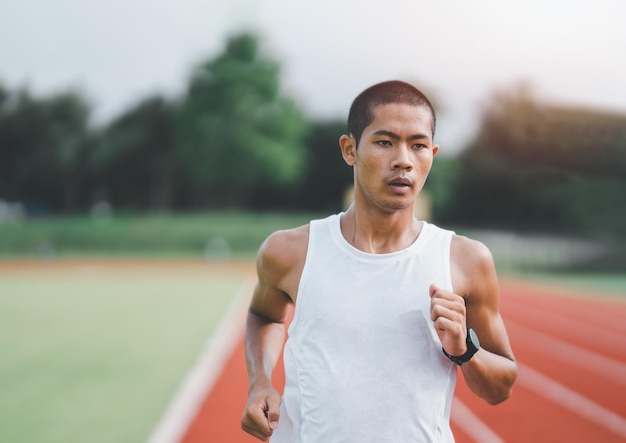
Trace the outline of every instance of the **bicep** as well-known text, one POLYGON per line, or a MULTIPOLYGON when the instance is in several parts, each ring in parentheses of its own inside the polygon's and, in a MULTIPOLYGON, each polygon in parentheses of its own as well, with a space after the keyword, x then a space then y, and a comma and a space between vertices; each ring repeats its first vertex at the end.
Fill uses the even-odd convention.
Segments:
POLYGON ((255 287, 250 304, 249 311, 254 314, 272 322, 284 323, 289 311, 291 302, 288 296, 281 290, 264 281, 260 278, 255 287))
POLYGON ((466 292, 467 326, 475 330, 479 338, 482 347, 489 351, 512 359, 513 357, 505 325, 499 310, 500 297, 499 288, 494 262, 491 254, 485 246, 479 243, 475 243, 471 245, 473 252, 464 256, 473 258, 465 263, 465 273, 467 277, 465 281, 466 292))
POLYGON ((257 269, 258 281, 254 289, 249 311, 269 321, 280 323, 284 322, 288 314, 291 303, 291 299, 284 289, 284 282, 290 272, 291 260, 285 255, 284 236, 274 234, 267 239, 260 249, 257 259, 257 269))
POLYGON ((488 351, 510 359, 514 359, 508 336, 502 317, 499 312, 486 308, 475 309, 467 307, 467 325, 476 331, 480 341, 481 347, 488 351))

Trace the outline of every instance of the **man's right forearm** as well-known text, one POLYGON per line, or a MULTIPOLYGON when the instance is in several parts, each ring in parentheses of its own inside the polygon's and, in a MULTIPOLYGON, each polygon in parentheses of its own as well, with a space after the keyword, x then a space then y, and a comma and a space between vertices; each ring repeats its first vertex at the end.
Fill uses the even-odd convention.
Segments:
POLYGON ((281 395, 272 385, 272 372, 281 352, 285 334, 285 327, 283 323, 274 321, 253 312, 249 310, 246 327, 246 358, 248 367, 249 383, 249 397, 241 421, 242 429, 257 438, 264 441, 272 435, 273 431, 277 428, 280 414, 281 395))
POLYGON ((285 327, 284 323, 275 322, 250 311, 247 317, 245 339, 246 358, 249 378, 249 390, 259 387, 266 387, 271 385, 271 380, 272 372, 281 353, 285 337, 285 327))

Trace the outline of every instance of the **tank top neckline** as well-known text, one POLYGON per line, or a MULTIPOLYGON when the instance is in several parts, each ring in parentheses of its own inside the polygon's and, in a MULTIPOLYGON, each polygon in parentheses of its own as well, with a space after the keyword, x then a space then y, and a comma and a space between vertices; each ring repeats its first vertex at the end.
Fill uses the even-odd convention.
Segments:
POLYGON ((341 217, 345 212, 341 212, 333 215, 330 223, 330 227, 333 240, 336 244, 343 252, 360 260, 371 262, 382 262, 393 261, 404 258, 413 254, 419 250, 426 239, 430 228, 430 224, 422 220, 422 228, 419 234, 413 243, 404 249, 387 253, 369 253, 361 250, 355 247, 346 240, 341 231, 341 217))

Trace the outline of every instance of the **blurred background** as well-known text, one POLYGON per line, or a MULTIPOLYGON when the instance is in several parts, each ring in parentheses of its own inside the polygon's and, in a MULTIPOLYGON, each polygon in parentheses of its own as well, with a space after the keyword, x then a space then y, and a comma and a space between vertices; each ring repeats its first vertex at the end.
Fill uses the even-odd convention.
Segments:
POLYGON ((442 146, 425 192, 424 218, 482 237, 503 260, 536 244, 541 265, 626 270, 626 88, 625 28, 618 22, 626 7, 616 0, 530 2, 514 5, 491 1, 437 3, 391 0, 382 7, 376 2, 203 1, 116 1, 89 3, 70 0, 28 1, 4 2, 0 41, 0 247, 2 256, 118 252, 195 254, 254 251, 272 226, 246 239, 236 232, 221 232, 223 218, 209 224, 209 217, 244 212, 258 225, 258 214, 322 214, 342 210, 352 174, 340 158, 337 146, 351 101, 364 87, 390 78, 413 82, 433 99, 439 115, 436 141, 442 146))
MULTIPOLYGON (((353 97, 380 80, 401 79, 416 85, 431 98, 439 115, 435 140, 441 147, 417 207, 418 216, 485 242, 493 252, 499 272, 529 278, 556 278, 560 286, 609 293, 623 306, 626 283, 626 37, 626 3, 618 0, 532 0, 511 3, 492 0, 425 2, 414 0, 309 1, 269 0, 109 0, 105 3, 74 0, 0 0, 0 389, 0 440, 14 443, 40 441, 145 441, 187 372, 253 270, 251 261, 264 238, 276 229, 294 227, 345 208, 349 198, 352 173, 341 159, 338 144, 353 97), (145 258, 192 259, 173 263, 145 258)), ((595 383, 599 377, 578 377, 595 383)), ((520 434, 520 441, 538 441, 520 434)))

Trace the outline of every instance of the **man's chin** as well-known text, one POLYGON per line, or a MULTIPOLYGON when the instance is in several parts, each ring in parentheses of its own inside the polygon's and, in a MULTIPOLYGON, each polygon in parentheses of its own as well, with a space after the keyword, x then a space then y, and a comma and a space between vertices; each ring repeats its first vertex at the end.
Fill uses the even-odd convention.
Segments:
POLYGON ((412 208, 414 201, 409 201, 411 202, 389 202, 383 206, 388 210, 391 212, 394 212, 406 210, 412 208))

